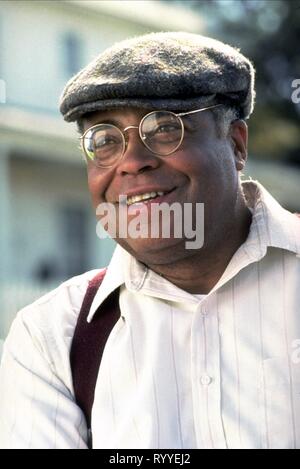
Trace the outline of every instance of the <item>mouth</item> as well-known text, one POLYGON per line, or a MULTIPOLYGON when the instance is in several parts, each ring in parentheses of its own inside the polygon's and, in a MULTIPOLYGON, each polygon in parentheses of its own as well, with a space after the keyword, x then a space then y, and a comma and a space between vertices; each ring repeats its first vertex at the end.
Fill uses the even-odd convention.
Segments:
POLYGON ((157 191, 148 192, 143 194, 139 194, 128 197, 126 202, 127 206, 131 206, 135 204, 139 204, 141 203, 146 204, 151 202, 155 200, 156 203, 159 203, 167 194, 171 193, 174 189, 170 190, 172 191, 157 191))

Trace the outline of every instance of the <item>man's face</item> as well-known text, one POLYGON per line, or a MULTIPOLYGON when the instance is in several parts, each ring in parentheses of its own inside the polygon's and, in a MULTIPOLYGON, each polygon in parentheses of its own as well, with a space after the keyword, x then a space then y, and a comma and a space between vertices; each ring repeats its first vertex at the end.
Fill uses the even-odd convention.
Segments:
MULTIPOLYGON (((178 201, 182 206, 186 203, 203 203, 205 218, 204 243, 203 250, 212 249, 226 236, 226 231, 234 216, 240 191, 238 172, 242 168, 246 153, 247 130, 245 124, 240 121, 234 124, 228 135, 221 135, 217 128, 214 117, 209 110, 183 118, 185 129, 184 140, 176 152, 166 157, 157 156, 148 150, 141 141, 137 129, 128 130, 128 145, 124 156, 111 168, 99 168, 89 161, 87 167, 89 188, 95 209, 103 202, 114 203, 117 210, 120 195, 128 196, 160 191, 166 193, 159 201, 171 204, 178 201)), ((174 260, 188 257, 194 254, 192 249, 189 253, 185 246, 186 238, 166 238, 121 238, 117 236, 116 241, 139 260, 147 264, 162 264, 170 261, 170 255, 174 260)), ((96 112, 83 120, 85 130, 99 123, 112 122, 122 130, 130 125, 138 126, 143 116, 149 112, 141 109, 130 108, 96 112)), ((128 219, 129 224, 138 211, 134 216, 129 210, 128 219)), ((147 210, 152 205, 147 203, 147 210)))

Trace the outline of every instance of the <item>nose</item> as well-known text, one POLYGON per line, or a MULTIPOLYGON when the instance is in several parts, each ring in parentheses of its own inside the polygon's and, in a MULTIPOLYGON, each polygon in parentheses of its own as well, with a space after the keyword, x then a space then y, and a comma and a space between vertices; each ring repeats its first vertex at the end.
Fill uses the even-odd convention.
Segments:
POLYGON ((157 168, 160 164, 160 158, 145 147, 139 135, 138 130, 133 130, 137 128, 132 126, 126 130, 132 130, 130 135, 130 137, 127 133, 127 144, 125 152, 118 165, 116 170, 119 175, 134 174, 134 175, 139 174, 148 170, 157 168))

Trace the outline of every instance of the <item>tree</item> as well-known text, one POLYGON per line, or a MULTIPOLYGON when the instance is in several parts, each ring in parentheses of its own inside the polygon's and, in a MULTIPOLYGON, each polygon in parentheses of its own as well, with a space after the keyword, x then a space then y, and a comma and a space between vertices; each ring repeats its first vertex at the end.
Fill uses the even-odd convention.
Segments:
POLYGON ((300 78, 300 0, 166 0, 192 9, 205 18, 207 26, 207 34, 241 48, 241 52, 251 58, 257 70, 257 101, 255 113, 250 121, 250 127, 253 137, 251 141, 250 151, 259 157, 281 159, 300 166, 300 134, 299 129, 300 103, 292 102, 293 86, 293 81, 300 78))

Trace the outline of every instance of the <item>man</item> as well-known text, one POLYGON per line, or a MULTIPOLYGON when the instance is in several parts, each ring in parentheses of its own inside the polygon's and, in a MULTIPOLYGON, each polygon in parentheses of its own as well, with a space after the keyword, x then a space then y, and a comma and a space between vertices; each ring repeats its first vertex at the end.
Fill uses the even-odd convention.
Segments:
MULTIPOLYGON (((176 218, 169 218, 170 236, 164 237, 160 220, 158 237, 122 236, 120 211, 116 210, 115 228, 118 246, 89 311, 88 321, 92 324, 99 306, 118 288, 121 315, 108 338, 102 358, 96 385, 92 416, 93 448, 300 448, 300 366, 295 354, 300 334, 300 220, 283 209, 259 183, 251 181, 242 183, 239 176, 247 157, 247 119, 253 110, 254 90, 254 71, 250 62, 235 49, 212 39, 186 33, 156 33, 121 42, 104 52, 67 84, 61 100, 61 111, 66 121, 76 121, 81 132, 82 147, 86 157, 89 187, 95 209, 104 204, 126 211, 128 226, 139 214, 144 214, 144 227, 152 224, 152 208, 156 205, 179 203, 180 207, 192 206, 191 217, 183 220, 192 223, 192 232, 204 231, 203 244, 196 249, 187 247, 188 235, 175 236, 176 218), (204 219, 196 219, 197 204, 204 205, 204 219)), ((97 272, 93 271, 72 279, 19 313, 5 345, 1 371, 0 412, 0 444, 4 447, 40 448, 87 448, 87 425, 81 410, 75 401, 69 355, 79 313, 89 282, 97 272)), ((110 217, 104 221, 97 211, 108 232, 110 217)))

